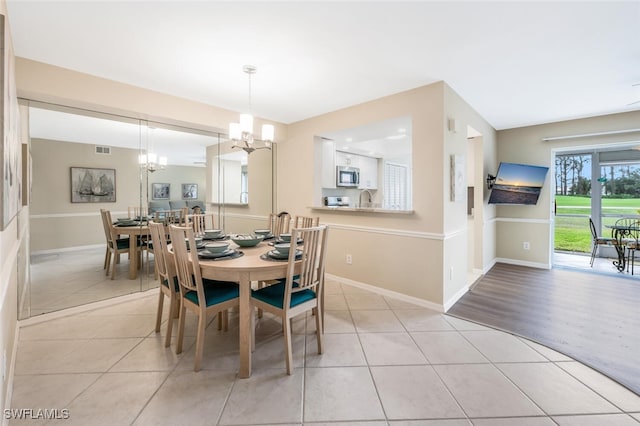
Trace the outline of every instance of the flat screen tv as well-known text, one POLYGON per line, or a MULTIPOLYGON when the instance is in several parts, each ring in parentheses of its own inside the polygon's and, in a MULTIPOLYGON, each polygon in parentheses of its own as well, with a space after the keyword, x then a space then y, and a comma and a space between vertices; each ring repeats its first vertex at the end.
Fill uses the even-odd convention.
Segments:
POLYGON ((489 199, 489 204, 535 205, 537 202, 548 171, 548 167, 536 166, 502 162, 499 166, 489 199))

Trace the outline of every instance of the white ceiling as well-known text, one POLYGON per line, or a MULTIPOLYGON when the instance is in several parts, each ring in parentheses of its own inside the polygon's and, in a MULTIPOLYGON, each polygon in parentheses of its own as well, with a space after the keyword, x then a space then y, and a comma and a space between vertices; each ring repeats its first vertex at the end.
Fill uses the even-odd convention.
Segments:
POLYGON ((241 71, 244 64, 255 64, 259 69, 253 80, 253 113, 269 119, 289 123, 443 79, 497 129, 640 109, 640 90, 632 84, 640 82, 640 1, 498 2, 471 1, 465 2, 283 2, 159 1, 59 1, 7 0, 7 5, 15 55, 239 111, 248 108, 247 76, 241 71))

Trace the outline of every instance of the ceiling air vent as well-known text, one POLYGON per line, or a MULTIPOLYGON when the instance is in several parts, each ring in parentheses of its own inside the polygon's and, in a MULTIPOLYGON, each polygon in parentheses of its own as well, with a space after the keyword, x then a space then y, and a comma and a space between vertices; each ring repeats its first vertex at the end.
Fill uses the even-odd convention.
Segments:
POLYGON ((95 153, 97 154, 110 155, 111 153, 111 147, 107 146, 95 146, 95 153))

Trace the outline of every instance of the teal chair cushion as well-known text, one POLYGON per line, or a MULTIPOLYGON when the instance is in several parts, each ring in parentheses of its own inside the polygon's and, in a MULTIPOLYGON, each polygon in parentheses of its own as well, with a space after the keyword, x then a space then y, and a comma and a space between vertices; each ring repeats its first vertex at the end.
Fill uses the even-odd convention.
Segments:
POLYGON ((116 240, 117 249, 120 250, 128 249, 129 247, 129 238, 122 238, 116 240))
MULTIPOLYGON (((252 290, 252 297, 279 308, 282 309, 285 289, 285 282, 281 282, 256 290, 252 290)), ((316 294, 314 291, 306 289, 298 292, 292 293, 290 307, 293 307, 310 300, 316 298, 316 294)))
MULTIPOLYGON (((203 280, 203 284, 206 302, 206 306, 211 306, 217 304, 239 297, 239 287, 236 283, 230 282, 207 280, 203 280)), ((194 303, 199 304, 198 296, 196 291, 188 291, 184 297, 194 303)))

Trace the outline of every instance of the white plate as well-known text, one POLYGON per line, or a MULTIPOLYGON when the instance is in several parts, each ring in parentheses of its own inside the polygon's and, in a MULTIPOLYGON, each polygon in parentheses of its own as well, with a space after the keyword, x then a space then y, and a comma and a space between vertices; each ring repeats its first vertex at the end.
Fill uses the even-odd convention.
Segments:
MULTIPOLYGON (((289 255, 289 253, 283 254, 285 253, 281 253, 276 250, 270 250, 267 254, 268 256, 273 258, 276 259, 287 259, 289 255)), ((302 252, 301 250, 296 250, 296 256, 299 256, 302 252)))
POLYGON ((235 249, 228 249, 223 252, 219 253, 212 253, 208 251, 203 251, 198 253, 199 257, 212 259, 222 257, 229 256, 235 253, 235 249))

